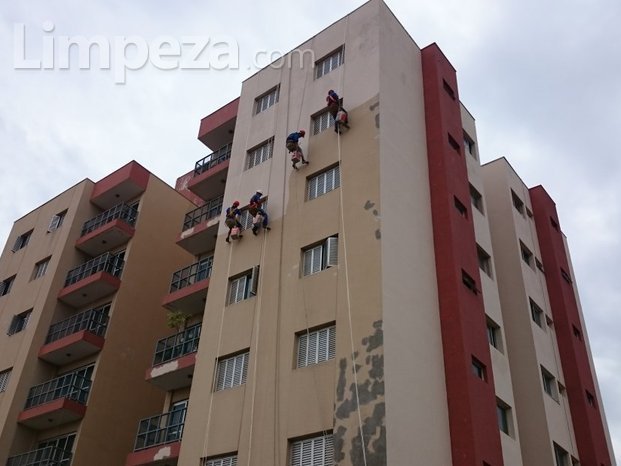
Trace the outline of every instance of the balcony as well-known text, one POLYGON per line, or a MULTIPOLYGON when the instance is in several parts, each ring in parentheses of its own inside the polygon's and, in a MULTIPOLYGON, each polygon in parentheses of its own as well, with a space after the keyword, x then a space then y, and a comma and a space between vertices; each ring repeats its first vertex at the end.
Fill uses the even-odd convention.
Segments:
POLYGON ((50 446, 48 447, 42 448, 8 458, 6 466, 69 466, 72 458, 72 452, 55 447, 50 446))
POLYGON ((147 370, 146 376, 146 380, 167 391, 175 390, 190 385, 194 369, 202 325, 203 324, 199 323, 191 326, 184 331, 158 341, 155 352, 153 366, 147 370))
POLYGON ((99 181, 94 186, 91 196, 91 202, 104 210, 109 209, 121 202, 127 202, 135 198, 145 191, 150 177, 150 173, 146 169, 136 162, 132 161, 99 181))
POLYGON ((52 325, 49 329, 45 344, 39 351, 39 358, 56 365, 68 364, 100 351, 104 343, 104 337, 107 327, 110 304, 101 307, 88 310, 52 325))
POLYGON ((193 177, 188 183, 187 188, 202 199, 211 199, 223 193, 228 173, 229 160, 231 156, 231 144, 227 144, 211 154, 196 162, 193 177))
POLYGON ((18 422, 36 430, 46 429, 81 419, 84 415, 86 410, 86 402, 90 391, 91 381, 89 376, 79 375, 85 371, 81 371, 67 374, 37 386, 32 387, 29 392, 25 407, 18 417, 18 422))
POLYGON ((94 301, 109 295, 117 291, 121 283, 119 277, 122 271, 124 263, 123 259, 124 252, 115 254, 111 253, 103 254, 69 271, 67 275, 63 289, 59 292, 58 299, 67 304, 74 307, 82 307, 94 301))
POLYGON ((209 257, 191 265, 174 273, 171 281, 170 292, 163 300, 162 305, 171 310, 179 310, 188 314, 202 313, 205 304, 213 262, 213 256, 209 257))
POLYGON ((149 418, 140 421, 135 443, 134 452, 129 454, 126 461, 126 466, 150 465, 176 465, 179 454, 187 407, 180 409, 174 409, 170 412, 149 418))
POLYGON ((81 236, 76 243, 76 247, 82 251, 92 256, 98 255, 122 245, 126 243, 135 233, 134 227, 138 213, 136 207, 121 203, 110 209, 85 222, 82 229, 81 236))
POLYGON ((223 202, 223 195, 212 199, 202 206, 186 214, 182 232, 177 239, 177 244, 192 254, 197 256, 204 252, 215 249, 218 228, 223 202))
POLYGON ((201 142, 211 149, 220 147, 232 140, 235 128, 240 98, 237 98, 201 120, 198 137, 201 142))

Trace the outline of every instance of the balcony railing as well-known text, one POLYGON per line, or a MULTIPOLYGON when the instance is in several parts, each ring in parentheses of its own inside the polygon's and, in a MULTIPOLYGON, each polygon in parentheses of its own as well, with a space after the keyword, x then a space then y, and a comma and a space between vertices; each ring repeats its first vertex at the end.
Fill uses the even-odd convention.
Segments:
POLYGON ((198 323, 188 328, 184 331, 172 336, 159 340, 156 347, 153 364, 154 366, 160 364, 176 359, 180 357, 197 351, 199 342, 202 324, 198 323))
POLYGON ((82 404, 86 404, 91 384, 90 378, 82 376, 77 373, 70 373, 47 382, 33 387, 30 390, 26 402, 25 409, 31 408, 61 398, 67 398, 78 402, 82 404))
POLYGON ((202 280, 209 278, 211 274, 213 263, 213 255, 207 258, 182 269, 174 273, 172 277, 170 289, 171 293, 202 280))
POLYGON ((120 276, 124 263, 123 259, 124 253, 113 254, 108 252, 101 255, 69 271, 66 278, 64 286, 66 287, 79 281, 98 272, 105 271, 116 277, 120 276))
POLYGON ((72 455, 71 451, 64 450, 57 447, 50 446, 35 450, 8 458, 6 466, 68 466, 71 461, 72 455))
POLYGON ((83 330, 87 330, 92 333, 99 336, 104 336, 107 327, 110 304, 104 306, 88 310, 73 316, 67 319, 51 325, 45 343, 47 344, 83 330))
POLYGON ((231 155, 231 150, 232 144, 227 144, 211 154, 197 161, 195 165, 194 176, 197 176, 219 164, 229 159, 231 155))
POLYGON ((128 224, 132 226, 135 224, 138 212, 136 207, 121 203, 102 213, 84 223, 81 234, 82 236, 93 231, 102 226, 114 220, 119 219, 123 220, 128 224))
POLYGON ((167 413, 144 419, 140 421, 135 443, 134 451, 136 451, 158 445, 180 441, 182 436, 187 407, 181 409, 174 409, 167 413))
POLYGON ((191 211, 185 215, 183 226, 183 231, 217 216, 221 214, 223 202, 223 196, 221 196, 207 202, 207 203, 200 207, 191 211))

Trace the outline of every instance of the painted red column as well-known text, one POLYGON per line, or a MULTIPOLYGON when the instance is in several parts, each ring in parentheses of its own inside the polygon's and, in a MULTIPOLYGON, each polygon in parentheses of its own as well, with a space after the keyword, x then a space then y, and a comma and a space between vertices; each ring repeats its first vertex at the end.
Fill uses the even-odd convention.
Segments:
POLYGON ((581 466, 608 466, 612 464, 606 438, 595 387, 583 331, 567 254, 554 202, 542 186, 537 186, 529 190, 546 279, 546 282, 566 387, 581 466))
POLYGON ((422 50, 422 61, 425 105, 425 115, 435 253, 448 406, 453 466, 502 466, 503 460, 496 409, 496 401, 480 278, 465 156, 463 146, 463 133, 457 87, 456 72, 435 43, 422 50), (473 374, 473 357, 485 366, 486 377, 484 381, 473 374), (464 282, 464 278, 471 283, 470 289, 464 282))

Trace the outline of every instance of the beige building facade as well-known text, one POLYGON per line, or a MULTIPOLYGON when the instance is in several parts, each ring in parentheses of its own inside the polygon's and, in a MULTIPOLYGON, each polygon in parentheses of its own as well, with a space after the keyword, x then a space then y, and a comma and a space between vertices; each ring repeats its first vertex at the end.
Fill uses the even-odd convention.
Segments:
POLYGON ((564 272, 573 283, 569 258, 552 202, 542 188, 527 189, 504 158, 481 166, 474 118, 459 99, 456 71, 435 43, 420 49, 382 0, 371 0, 242 83, 240 97, 202 119, 198 137, 212 152, 191 167, 182 167, 174 190, 134 163, 98 183, 82 182, 17 222, 1 260, 1 280, 15 276, 10 292, 0 298, 0 324, 10 327, 21 310, 34 309, 23 330, 1 340, 0 371, 11 370, 0 407, 6 419, 0 430, 0 446, 11 466, 48 464, 20 462, 19 456, 49 447, 45 440, 74 435, 70 443, 49 445, 70 454, 57 465, 117 464, 175 466, 291 465, 560 466, 615 465, 575 288, 563 288, 564 272), (86 249, 94 254, 125 251, 122 275, 103 278, 105 294, 91 302, 89 292, 62 288, 66 273, 86 249), (116 199, 113 184, 129 178, 123 199, 131 208, 138 200, 138 220, 130 229, 116 221, 113 249, 80 237, 81 224, 116 199), (71 337, 79 340, 75 350, 44 342, 50 324, 107 305, 106 335, 71 337), (89 398, 76 400, 62 393, 33 412, 24 408, 29 387, 81 370, 89 398), (337 135, 324 98, 331 88, 341 95, 351 126, 337 135), (309 163, 294 171, 284 140, 302 128, 307 132, 299 143, 309 163), (259 228, 254 236, 248 200, 261 190, 270 230, 259 228), (226 208, 240 200, 242 237, 227 242, 226 208), (49 255, 52 259, 43 281, 27 281, 21 272, 49 255), (65 208, 64 229, 45 233, 42 225, 65 208), (50 406, 60 398, 59 424, 47 425, 50 406), (9 249, 29 229, 33 235, 24 251, 9 249), (65 354, 79 351, 81 356, 67 363, 65 354), (115 437, 102 440, 106 426, 115 437))

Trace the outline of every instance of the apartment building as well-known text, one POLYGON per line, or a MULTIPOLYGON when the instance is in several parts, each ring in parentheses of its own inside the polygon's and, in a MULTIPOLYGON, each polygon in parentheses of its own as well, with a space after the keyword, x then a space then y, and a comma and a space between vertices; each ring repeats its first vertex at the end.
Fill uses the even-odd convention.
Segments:
POLYGON ((2 287, 0 303, 0 463, 11 466, 32 465, 121 465, 132 448, 138 421, 161 410, 166 394, 144 382, 144 369, 152 359, 156 341, 169 331, 160 297, 168 291, 171 274, 191 261, 192 256, 174 243, 178 226, 193 203, 134 161, 97 182, 85 179, 16 221, 0 259, 2 287))
MULTIPOLYGON (((144 275, 132 278, 123 271, 122 284, 113 299, 104 346, 82 361, 95 363, 90 392, 83 416, 64 425, 63 431, 37 430, 22 420, 24 408, 15 402, 16 384, 35 382, 15 370, 17 356, 5 359, 12 402, 0 405, 14 412, 3 427, 12 455, 43 445, 44 440, 75 432, 73 443, 61 446, 73 456, 73 465, 108 464, 175 466, 291 465, 560 466, 611 466, 615 464, 568 251, 553 202, 542 187, 527 188, 504 158, 481 166, 474 118, 460 101, 455 69, 435 43, 421 49, 381 0, 371 0, 242 83, 241 96, 201 120, 198 138, 211 152, 181 172, 167 205, 158 203, 157 234, 144 248, 162 255, 158 263, 130 255, 155 283, 145 288, 144 275), (105 412, 118 391, 114 376, 99 369, 106 357, 118 363, 130 350, 110 338, 122 290, 152 303, 144 325, 119 324, 126 340, 139 339, 122 369, 133 397, 123 419, 105 412), (258 188, 264 193, 271 230, 252 235, 247 203, 258 188), (351 128, 338 136, 324 102, 329 89, 337 90, 349 115, 351 128), (243 238, 228 244, 221 211, 235 200, 242 202, 243 238), (301 145, 310 163, 294 172, 284 143, 288 133, 306 129, 301 145), (89 415, 99 423, 101 436, 110 428, 118 439, 89 443, 86 425, 89 415), (93 460, 112 449, 125 451, 121 461, 105 462, 93 460), (175 321, 177 331, 166 326, 164 315, 175 321), (95 398, 97 384, 106 385, 95 398)), ((28 348, 30 365, 40 367, 40 347, 32 340, 12 351, 28 348)), ((42 292, 52 310, 63 293, 42 292)), ((137 246, 137 232, 125 246, 125 261, 137 246)), ((9 245, 31 226, 25 224, 12 232, 9 245)), ((3 306, 1 321, 7 328, 12 325, 3 306)), ((87 193, 81 203, 93 209, 92 195, 87 193)), ((73 238, 63 246, 76 255, 73 238)), ((53 319, 26 328, 46 328, 53 319)), ((2 279, 14 276, 2 266, 2 279)), ((13 315, 24 308, 11 304, 13 315)))

